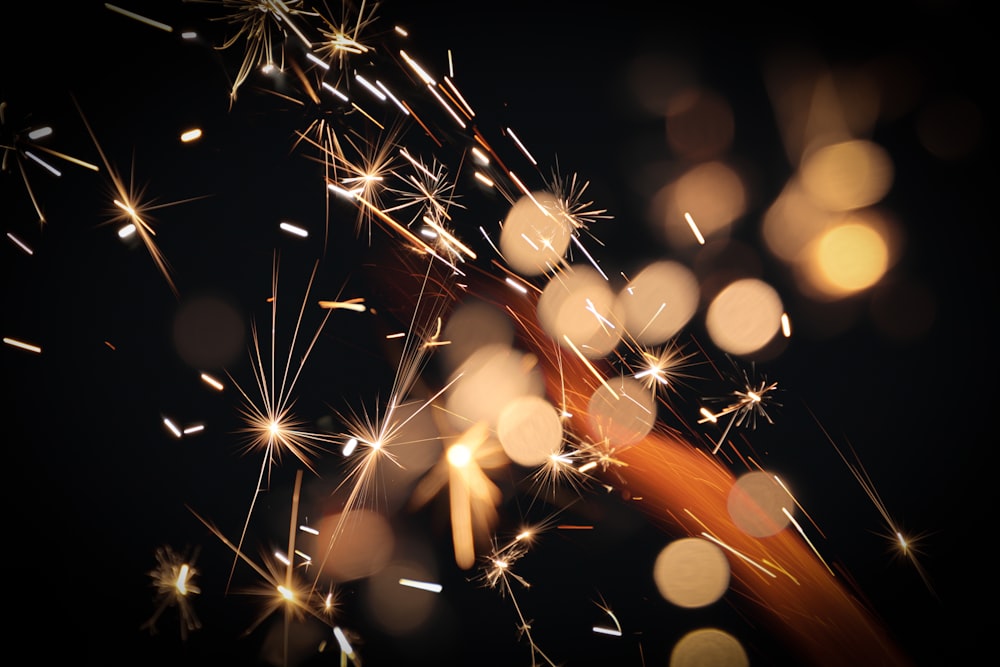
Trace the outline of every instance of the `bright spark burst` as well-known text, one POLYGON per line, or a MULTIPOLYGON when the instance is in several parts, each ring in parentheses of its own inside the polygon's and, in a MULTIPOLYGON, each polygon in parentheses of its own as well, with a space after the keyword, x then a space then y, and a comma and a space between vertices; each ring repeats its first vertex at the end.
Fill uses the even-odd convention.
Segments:
POLYGON ((271 339, 267 359, 262 355, 261 342, 256 324, 252 326, 251 364, 257 391, 254 397, 228 373, 230 380, 244 399, 240 411, 246 425, 239 431, 247 435, 248 440, 244 447, 244 453, 262 453, 262 463, 238 547, 242 547, 243 540, 260 491, 269 479, 272 466, 280 462, 288 454, 314 473, 313 458, 336 440, 331 434, 305 429, 306 422, 294 415, 295 391, 297 381, 330 315, 335 309, 326 309, 313 337, 302 353, 295 349, 318 266, 318 262, 314 267, 309 279, 288 348, 286 359, 280 367, 276 365, 276 325, 278 309, 278 257, 276 252, 273 261, 271 295, 271 339), (292 365, 295 354, 299 354, 297 365, 292 365))
POLYGON ((305 14, 302 0, 187 0, 198 3, 220 5, 226 13, 211 20, 222 21, 236 29, 217 49, 226 50, 240 42, 244 42, 244 55, 231 86, 230 99, 231 103, 235 101, 238 91, 255 69, 284 68, 284 46, 290 33, 295 35, 305 48, 312 46, 295 22, 300 15, 305 14))
POLYGON ((705 408, 701 409, 703 416, 698 423, 717 423, 721 417, 728 416, 724 430, 715 444, 712 453, 717 453, 725 441, 733 426, 755 429, 759 420, 764 420, 770 423, 774 423, 768 411, 771 405, 780 406, 774 399, 773 393, 777 390, 777 382, 768 381, 765 377, 756 378, 753 366, 749 372, 745 369, 740 370, 741 375, 734 380, 742 387, 730 393, 735 399, 721 399, 730 401, 721 411, 714 413, 705 408))
POLYGON ((190 556, 176 552, 172 547, 166 545, 156 549, 155 556, 158 565, 149 572, 155 592, 154 600, 157 604, 155 612, 141 627, 155 634, 157 630, 157 623, 165 610, 175 606, 178 611, 181 641, 186 641, 190 632, 200 629, 201 624, 192 604, 193 597, 201 592, 195 581, 198 571, 195 566, 196 554, 190 556))
POLYGON ((363 36, 377 21, 376 13, 380 3, 370 3, 362 1, 356 12, 349 2, 344 2, 339 23, 321 13, 319 17, 323 24, 318 30, 321 36, 316 45, 315 51, 325 62, 336 65, 343 72, 350 58, 354 56, 363 56, 374 50, 374 46, 364 40, 363 36))

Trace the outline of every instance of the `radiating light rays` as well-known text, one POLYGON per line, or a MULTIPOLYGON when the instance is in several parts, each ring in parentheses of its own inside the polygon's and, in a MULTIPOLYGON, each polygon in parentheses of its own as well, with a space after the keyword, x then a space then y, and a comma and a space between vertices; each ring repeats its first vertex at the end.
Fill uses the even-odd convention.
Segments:
POLYGON ((367 139, 353 133, 329 133, 330 144, 324 154, 324 159, 329 166, 330 175, 328 182, 350 194, 353 198, 366 202, 366 206, 358 207, 355 232, 360 237, 364 236, 371 243, 372 223, 377 220, 375 210, 384 211, 384 194, 387 189, 387 180, 400 159, 398 142, 404 127, 396 124, 392 129, 379 134, 373 139, 367 139))
POLYGON ((764 377, 756 378, 754 370, 740 369, 741 376, 732 380, 741 388, 731 391, 732 398, 721 398, 716 401, 727 401, 727 405, 718 412, 713 412, 706 408, 701 409, 702 418, 697 422, 717 424, 724 416, 725 426, 711 453, 717 453, 726 440, 733 426, 755 429, 759 419, 773 424, 769 410, 771 406, 781 406, 774 397, 778 382, 768 380, 764 377))
POLYGON ((532 632, 531 622, 524 613, 515 591, 514 582, 521 588, 528 589, 531 585, 528 581, 514 571, 515 564, 529 552, 532 541, 540 531, 528 528, 522 531, 504 544, 500 544, 495 537, 491 539, 492 549, 488 554, 479 558, 480 563, 478 579, 483 585, 499 591, 501 595, 511 601, 518 620, 517 628, 519 635, 528 641, 530 652, 530 664, 535 667, 539 664, 538 660, 551 667, 556 667, 556 663, 544 653, 536 642, 532 632))
POLYGON ((243 58, 231 85, 230 102, 235 102, 239 90, 256 68, 274 68, 283 69, 285 41, 290 35, 294 35, 306 49, 312 45, 297 24, 298 18, 305 13, 302 0, 187 0, 196 3, 220 5, 226 13, 221 16, 213 17, 212 20, 223 21, 235 30, 218 48, 224 51, 243 41, 244 46, 243 58))
POLYGON ((256 324, 252 325, 251 369, 254 377, 256 392, 243 387, 230 372, 226 373, 244 400, 239 410, 245 425, 238 431, 245 435, 244 453, 261 454, 261 466, 237 549, 241 548, 260 491, 268 482, 272 468, 286 456, 290 456, 314 473, 313 459, 329 445, 336 442, 336 438, 331 434, 305 428, 306 422, 293 413, 296 385, 322 330, 334 309, 326 309, 314 334, 303 350, 296 349, 310 294, 319 264, 315 264, 309 278, 284 360, 276 359, 278 352, 277 336, 278 292, 278 256, 275 252, 272 270, 270 340, 262 345, 256 324))
POLYGON ((377 13, 380 3, 362 0, 357 10, 348 2, 343 2, 340 20, 336 21, 322 12, 318 13, 323 25, 317 28, 320 35, 314 46, 318 56, 328 63, 335 66, 342 71, 346 69, 346 65, 353 56, 363 56, 376 48, 366 38, 366 34, 377 21, 377 13))
POLYGON ((422 456, 411 458, 408 452, 440 446, 440 436, 431 413, 438 400, 456 379, 446 384, 428 397, 418 397, 415 393, 423 372, 433 353, 443 342, 440 337, 442 316, 454 299, 447 290, 430 282, 435 263, 429 260, 416 295, 396 365, 392 383, 384 407, 376 405, 372 413, 366 407, 337 410, 346 432, 338 438, 344 444, 340 452, 348 462, 346 470, 333 493, 346 492, 341 514, 326 539, 326 547, 318 560, 319 565, 314 586, 319 584, 319 576, 354 511, 377 503, 385 488, 382 478, 386 464, 396 469, 404 476, 422 474, 429 464, 421 464, 422 456), (416 465, 416 470, 406 470, 408 465, 416 465))
MULTIPOLYGON (((249 635, 270 617, 279 612, 283 613, 284 621, 282 655, 282 666, 288 667, 290 651, 289 638, 290 629, 293 623, 312 618, 332 628, 333 596, 332 591, 324 595, 317 594, 297 572, 293 558, 279 553, 263 551, 259 562, 249 557, 240 546, 231 541, 217 526, 189 508, 196 518, 216 537, 233 552, 237 563, 243 561, 261 578, 258 585, 247 588, 241 592, 263 598, 262 608, 256 619, 246 629, 244 634, 249 635)), ((286 554, 292 555, 296 553, 295 546, 298 522, 299 503, 303 473, 301 469, 296 471, 291 501, 286 554)), ((359 665, 356 655, 344 653, 342 657, 342 665, 349 659, 359 665)))
POLYGON ((166 609, 176 606, 178 617, 181 640, 186 641, 190 633, 202 627, 194 607, 192 599, 202 591, 196 582, 198 571, 195 565, 197 558, 197 550, 191 555, 176 552, 172 547, 166 545, 156 549, 157 566, 149 572, 155 592, 154 599, 156 606, 155 613, 140 627, 154 633, 158 632, 157 623, 166 609))
POLYGON ((880 534, 887 542, 888 547, 897 557, 910 563, 931 595, 937 599, 938 595, 920 559, 922 555, 920 542, 925 538, 924 534, 913 535, 904 530, 889 511, 874 482, 861 462, 857 452, 849 444, 850 458, 834 440, 812 411, 808 410, 827 441, 847 467, 883 520, 886 532, 880 534))
POLYGON ((112 199, 111 222, 119 223, 118 235, 124 239, 137 236, 149 254, 157 268, 166 280, 175 297, 179 297, 180 293, 174 280, 172 268, 160 249, 156 239, 156 234, 149 213, 155 210, 193 200, 197 198, 157 205, 145 200, 145 187, 139 187, 135 184, 134 167, 127 182, 115 168, 105 153, 81 109, 77 106, 82 120, 98 152, 110 180, 110 187, 112 199))
POLYGON ((585 199, 589 181, 582 181, 575 172, 568 176, 559 173, 557 166, 553 171, 547 185, 549 190, 556 199, 557 205, 554 214, 569 224, 575 233, 584 232, 590 233, 590 226, 599 221, 613 219, 606 209, 595 208, 593 201, 585 199))

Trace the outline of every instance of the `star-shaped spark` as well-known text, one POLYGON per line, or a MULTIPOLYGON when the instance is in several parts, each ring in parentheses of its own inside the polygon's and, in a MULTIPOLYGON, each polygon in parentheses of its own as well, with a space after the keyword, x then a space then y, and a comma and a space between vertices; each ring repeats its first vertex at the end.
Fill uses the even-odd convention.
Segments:
POLYGON ((773 398, 777 388, 777 382, 772 382, 763 377, 757 379, 752 369, 749 373, 744 369, 741 376, 737 380, 742 388, 733 391, 731 396, 735 397, 721 411, 714 413, 704 407, 700 410, 702 417, 697 423, 718 423, 720 418, 728 416, 724 430, 712 450, 713 455, 718 452, 733 427, 744 427, 751 430, 755 429, 759 420, 764 420, 768 423, 774 423, 768 411, 771 405, 780 406, 773 398))

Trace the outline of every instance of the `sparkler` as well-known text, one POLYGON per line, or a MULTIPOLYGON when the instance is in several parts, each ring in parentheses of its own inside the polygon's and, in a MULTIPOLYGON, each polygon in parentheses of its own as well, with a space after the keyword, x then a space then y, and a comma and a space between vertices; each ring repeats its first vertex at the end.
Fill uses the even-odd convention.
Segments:
MULTIPOLYGON (((512 601, 533 664, 557 665, 540 647, 515 592, 530 584, 514 567, 528 552, 529 532, 502 544, 495 537, 510 479, 534 501, 562 502, 560 491, 584 501, 594 491, 619 491, 666 533, 703 537, 724 551, 734 574, 733 591, 808 662, 837 665, 875 655, 885 664, 907 664, 874 617, 845 587, 795 516, 797 502, 780 507, 787 526, 764 539, 739 529, 729 507, 738 478, 717 456, 734 429, 772 422, 778 383, 744 371, 716 412, 703 407, 700 420, 675 432, 662 422, 661 409, 685 421, 679 402, 692 360, 677 332, 651 344, 647 331, 664 311, 683 308, 666 300, 635 327, 621 313, 608 274, 589 244, 603 245, 591 228, 611 215, 588 199, 589 181, 556 170, 545 180, 533 151, 508 127, 502 144, 488 141, 454 77, 435 77, 408 49, 389 52, 373 40, 377 3, 345 8, 339 21, 298 1, 190 0, 194 4, 217 4, 226 12, 222 18, 235 32, 218 47, 226 52, 242 41, 244 52, 230 89, 230 108, 235 110, 237 93, 257 68, 293 69, 299 77, 282 83, 285 100, 302 94, 323 114, 297 134, 292 146, 318 149, 323 171, 313 184, 317 198, 335 195, 336 206, 355 207, 355 236, 366 232, 369 249, 390 243, 385 263, 374 266, 374 295, 312 301, 318 260, 309 278, 286 353, 276 341, 278 306, 278 253, 272 264, 270 342, 253 326, 250 356, 253 385, 241 384, 232 370, 225 373, 240 398, 244 454, 260 455, 261 463, 238 539, 232 540, 209 519, 194 515, 234 555, 228 581, 241 563, 251 568, 266 586, 267 606, 251 630, 278 610, 286 613, 283 665, 289 663, 288 624, 311 617, 320 620, 340 649, 342 662, 362 663, 359 646, 333 618, 341 613, 327 572, 354 512, 371 509, 391 518, 397 507, 383 501, 392 494, 409 493, 406 512, 420 515, 438 495, 447 497, 452 563, 464 572, 481 563, 480 581, 512 601), (413 305, 388 398, 373 408, 333 408, 338 428, 317 430, 295 411, 302 373, 333 312, 377 315, 413 305), (483 406, 503 391, 495 384, 480 389, 473 404, 452 400, 483 362, 457 363, 445 380, 428 371, 452 341, 445 334, 451 313, 467 296, 484 298, 512 321, 512 341, 506 341, 523 387, 509 393, 539 399, 555 417, 560 437, 538 464, 519 464, 505 448, 497 416, 483 406), (287 459, 329 483, 341 515, 323 532, 298 530, 302 469, 296 476, 286 550, 251 559, 244 550, 261 492, 271 486, 272 469, 287 459), (567 286, 579 266, 593 271, 611 295, 605 301, 591 293, 566 299, 579 313, 560 312, 559 327, 576 315, 593 336, 556 332, 539 312, 548 285, 567 286), (519 210, 541 215, 509 239, 510 223, 467 222, 474 198, 459 198, 458 187, 465 178, 519 210), (324 310, 304 351, 297 346, 308 307, 324 310), (364 95, 392 120, 385 125, 355 101, 364 95), (518 266, 510 262, 514 246, 542 255, 518 266), (434 148, 457 148, 456 165, 441 159, 434 148), (699 445, 721 423, 722 432, 706 450, 699 445), (337 102, 326 103, 319 92, 335 91, 337 102), (303 531, 316 552, 296 540, 303 531), (483 236, 485 250, 470 239, 483 236)), ((165 547, 157 551, 155 613, 143 627, 151 630, 166 607, 178 607, 182 638, 203 627, 190 602, 199 589, 193 562, 165 547)), ((113 167, 84 118, 111 184, 117 219, 139 237, 176 296, 173 271, 156 244, 150 204, 113 167)), ((911 543, 890 516, 861 465, 838 451, 930 588, 911 543)), ((19 160, 29 155, 20 135, 3 143, 4 161, 15 156, 39 219, 45 220, 19 160)), ((621 638, 623 625, 609 605, 601 604, 606 618, 592 632, 621 638)), ((398 584, 448 597, 451 587, 406 576, 398 584)), ((283 222, 280 228, 305 244, 313 240, 304 226, 283 222)), ((177 437, 204 431, 202 423, 182 429, 166 416, 162 423, 177 437)), ((691 214, 683 214, 700 246, 707 244, 691 214)), ((228 387, 206 372, 200 379, 215 392, 228 387)), ((40 353, 40 347, 5 337, 7 345, 40 353)), ((127 17, 142 18, 122 7, 106 6, 127 17)), ((792 335, 787 315, 782 316, 783 335, 792 335)))

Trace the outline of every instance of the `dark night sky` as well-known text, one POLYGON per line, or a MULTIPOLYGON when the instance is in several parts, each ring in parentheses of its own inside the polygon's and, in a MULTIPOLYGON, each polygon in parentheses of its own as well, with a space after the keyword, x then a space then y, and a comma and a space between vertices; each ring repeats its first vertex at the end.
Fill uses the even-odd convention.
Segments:
MULTIPOLYGON (((994 566, 987 540, 992 523, 991 326, 995 289, 990 138, 996 130, 987 100, 985 21, 970 2, 919 2, 895 12, 872 5, 830 7, 825 17, 729 13, 717 7, 603 8, 561 1, 429 10, 391 2, 378 14, 380 35, 398 21, 411 29, 406 49, 444 73, 451 50, 458 85, 479 113, 476 126, 497 146, 508 126, 529 146, 547 177, 553 163, 590 181, 589 198, 615 218, 593 225, 602 263, 623 270, 674 252, 646 225, 652 178, 674 165, 662 118, 643 109, 629 82, 637 62, 653 58, 675 64, 674 76, 716 92, 731 105, 736 126, 728 158, 748 174, 748 211, 734 224, 733 240, 760 260, 764 277, 788 295, 797 333, 782 354, 759 365, 782 389, 774 422, 739 435, 793 486, 824 534, 823 554, 841 565, 916 665, 958 664, 991 647, 986 636, 994 566), (763 75, 763 64, 808 51, 843 71, 892 56, 912 64, 912 95, 876 124, 869 138, 886 149, 895 167, 893 186, 882 203, 906 231, 902 254, 889 277, 920 287, 933 305, 933 318, 919 334, 901 339, 883 333, 872 314, 881 290, 823 308, 796 298, 788 273, 760 247, 763 215, 792 172, 763 75), (810 416, 810 410, 838 445, 854 447, 895 521, 923 538, 920 559, 934 592, 883 538, 885 523, 810 416), (974 142, 949 158, 931 154, 918 130, 941 101, 968 101, 979 115, 939 125, 974 142)), ((321 258, 314 298, 363 296, 381 317, 332 316, 307 366, 297 406, 309 419, 384 399, 394 369, 377 340, 398 315, 374 271, 390 238, 376 228, 372 245, 354 235, 354 210, 333 199, 328 217, 321 167, 293 146, 295 132, 328 111, 267 93, 281 87, 253 73, 230 107, 229 84, 242 59, 242 42, 224 51, 180 40, 87 0, 66 9, 37 5, 12 10, 0 49, 0 101, 7 104, 0 138, 6 151, 18 131, 51 122, 54 150, 100 165, 85 117, 109 161, 162 207, 153 211, 160 248, 174 269, 179 299, 142 249, 120 242, 111 223, 108 177, 65 162, 58 179, 21 155, 32 189, 48 220, 41 226, 12 152, 0 177, 3 229, 33 247, 29 256, 8 239, 3 248, 3 335, 42 345, 40 356, 5 345, 0 351, 5 385, 7 545, 4 558, 17 594, 9 594, 8 646, 24 646, 33 662, 56 654, 76 664, 256 664, 265 628, 242 637, 258 608, 254 597, 222 594, 233 554, 188 511, 194 507, 235 538, 245 517, 261 459, 239 455, 238 395, 209 393, 173 343, 175 321, 188 299, 215 294, 267 329, 272 257, 281 252, 279 292, 288 296, 278 327, 291 325, 312 265, 321 258), (193 604, 204 625, 184 644, 177 636, 176 611, 168 608, 154 637, 138 628, 155 610, 149 575, 157 546, 199 550, 201 594, 193 604), (204 435, 175 441, 161 424, 163 414, 209 426, 204 435), (280 219, 300 220, 315 231, 308 240, 291 239, 276 228, 280 219), (205 131, 197 145, 180 145, 177 134, 193 124, 205 131), (332 239, 324 256, 320 231, 329 216, 332 239)), ((796 664, 779 638, 761 631, 734 599, 705 610, 680 611, 657 598, 647 565, 669 538, 614 497, 594 493, 564 511, 567 523, 595 522, 593 532, 551 532, 524 558, 522 574, 535 585, 523 598, 539 644, 558 664, 666 665, 671 644, 688 629, 715 624, 740 637, 753 665, 796 664), (615 640, 590 634, 602 595, 622 618, 627 636, 615 640)), ((344 626, 357 631, 365 664, 531 664, 527 644, 519 639, 509 598, 471 582, 453 566, 441 517, 425 510, 400 528, 431 539, 445 587, 434 630, 408 639, 384 636, 364 617, 362 581, 346 587, 344 626)), ((221 3, 119 3, 153 19, 196 27, 211 46, 231 34, 221 3)), ((285 540, 294 466, 281 464, 253 516, 252 545, 285 540)), ((463 179, 456 186, 468 220, 485 227, 505 216, 505 203, 463 179)), ((684 409, 729 387, 703 376, 692 383, 684 409)), ((512 530, 528 498, 508 494, 498 529, 512 530)), ((251 383, 243 344, 228 370, 251 383)), ((455 165, 455 145, 440 147, 441 162, 455 165)), ((706 341, 696 316, 689 334, 706 341)), ((314 664, 338 664, 332 654, 314 664)))

